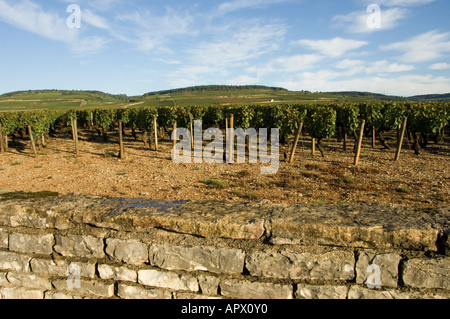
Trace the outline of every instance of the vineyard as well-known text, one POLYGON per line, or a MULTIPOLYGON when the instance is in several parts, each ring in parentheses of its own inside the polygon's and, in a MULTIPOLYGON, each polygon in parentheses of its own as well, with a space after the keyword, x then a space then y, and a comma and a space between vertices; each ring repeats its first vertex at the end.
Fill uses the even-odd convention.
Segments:
MULTIPOLYGON (((139 105, 135 107, 100 109, 75 109, 67 111, 0 112, 0 137, 2 154, 0 160, 15 150, 20 154, 34 155, 35 161, 44 156, 48 162, 51 157, 48 151, 55 140, 64 140, 67 147, 64 152, 75 159, 88 152, 96 154, 88 143, 108 147, 107 160, 116 158, 125 161, 115 175, 122 177, 128 175, 126 166, 135 161, 133 153, 153 160, 161 175, 170 174, 163 168, 179 169, 169 163, 172 145, 171 134, 176 127, 191 128, 193 120, 203 120, 203 129, 215 127, 223 130, 231 124, 236 128, 279 128, 282 166, 276 177, 257 177, 250 165, 225 165, 208 168, 196 166, 179 168, 191 173, 202 172, 206 174, 193 184, 197 188, 204 189, 208 196, 216 198, 267 199, 258 193, 273 185, 291 196, 302 191, 297 179, 320 180, 320 174, 338 176, 336 183, 328 181, 330 194, 337 187, 336 195, 325 196, 311 189, 307 202, 328 202, 330 196, 337 202, 346 202, 356 200, 349 195, 351 187, 355 188, 355 180, 371 170, 363 166, 358 172, 354 164, 381 161, 388 167, 398 159, 401 164, 400 151, 407 153, 405 168, 417 159, 425 163, 438 156, 444 168, 448 158, 448 126, 450 122, 450 103, 375 102, 317 105, 297 104, 225 105, 195 106, 171 106, 149 107, 139 105), (248 180, 249 184, 243 183, 239 180, 248 180), (357 147, 362 144, 362 150, 357 147)), ((436 198, 431 201, 433 205, 448 201, 448 180, 445 169, 441 175, 437 172, 440 184, 436 198)), ((392 186, 399 196, 407 198, 412 186, 403 186, 404 182, 397 182, 398 186, 392 186)), ((136 196, 143 194, 157 198, 167 198, 155 192, 149 185, 150 191, 131 191, 136 196)), ((172 181, 169 191, 179 195, 181 188, 188 183, 177 185, 172 181)), ((129 191, 119 190, 116 186, 117 193, 112 195, 130 195, 129 191)), ((138 175, 134 182, 146 186, 146 182, 140 181, 138 175)), ((0 173, 8 172, 12 167, 4 168, 0 167, 0 173)), ((145 160, 139 159, 138 164, 143 167, 145 160)), ((99 159, 99 167, 106 165, 99 159)), ((304 202, 297 198, 293 202, 304 202)), ((420 187, 427 188, 423 182, 420 187)), ((157 190, 166 190, 163 186, 157 190)), ((58 191, 56 184, 53 190, 58 191)))

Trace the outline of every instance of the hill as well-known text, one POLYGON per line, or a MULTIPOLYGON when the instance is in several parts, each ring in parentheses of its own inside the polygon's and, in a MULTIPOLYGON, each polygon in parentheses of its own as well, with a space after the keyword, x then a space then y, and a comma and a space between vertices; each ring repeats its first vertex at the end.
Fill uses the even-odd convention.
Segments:
POLYGON ((376 93, 351 91, 347 92, 325 92, 289 91, 283 88, 254 85, 242 86, 211 85, 207 86, 197 86, 160 91, 149 92, 141 96, 130 97, 124 94, 115 95, 98 91, 52 90, 34 90, 13 92, 0 95, 0 111, 33 110, 49 109, 60 110, 83 108, 131 107, 137 105, 153 106, 218 105, 243 104, 292 103, 318 104, 323 103, 357 103, 371 101, 439 101, 450 102, 450 94, 437 94, 408 97, 390 96, 376 93))

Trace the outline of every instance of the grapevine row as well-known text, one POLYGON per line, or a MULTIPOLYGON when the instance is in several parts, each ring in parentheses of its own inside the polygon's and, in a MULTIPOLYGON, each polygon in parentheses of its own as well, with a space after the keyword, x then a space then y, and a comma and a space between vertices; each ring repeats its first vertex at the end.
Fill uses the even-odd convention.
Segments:
POLYGON ((235 121, 235 127, 250 128, 280 128, 280 143, 286 144, 289 137, 297 131, 298 126, 302 124, 305 131, 313 138, 317 140, 320 148, 322 141, 337 135, 339 140, 344 140, 344 150, 348 136, 357 138, 357 130, 362 120, 366 123, 366 131, 373 134, 386 148, 390 148, 384 138, 385 133, 399 128, 407 117, 407 134, 412 141, 417 154, 432 140, 438 142, 444 129, 450 122, 450 103, 382 103, 340 104, 318 105, 259 105, 201 106, 149 107, 87 110, 18 112, 0 113, 1 132, 5 141, 17 131, 30 126, 35 136, 45 136, 55 129, 56 125, 71 125, 71 119, 76 119, 79 126, 94 128, 106 139, 108 130, 116 126, 119 121, 125 126, 131 129, 136 139, 136 129, 146 134, 153 130, 155 118, 158 126, 168 131, 176 120, 178 127, 188 128, 191 120, 202 120, 204 128, 215 127, 224 127, 224 121, 233 113, 235 121))

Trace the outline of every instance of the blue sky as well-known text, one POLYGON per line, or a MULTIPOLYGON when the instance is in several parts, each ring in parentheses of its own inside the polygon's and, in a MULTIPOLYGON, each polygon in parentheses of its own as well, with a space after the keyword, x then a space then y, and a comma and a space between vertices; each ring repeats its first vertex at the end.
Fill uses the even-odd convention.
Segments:
POLYGON ((99 90, 110 93, 140 95, 147 92, 188 86, 213 84, 240 85, 254 84, 282 87, 292 90, 329 91, 343 91, 354 90, 406 96, 421 94, 450 92, 450 0, 227 0, 223 1, 209 0, 188 1, 184 0, 40 0, 0 0, 0 93, 33 89, 54 89, 99 90), (68 5, 76 4, 80 10, 79 26, 74 18, 75 11, 67 12, 68 5))

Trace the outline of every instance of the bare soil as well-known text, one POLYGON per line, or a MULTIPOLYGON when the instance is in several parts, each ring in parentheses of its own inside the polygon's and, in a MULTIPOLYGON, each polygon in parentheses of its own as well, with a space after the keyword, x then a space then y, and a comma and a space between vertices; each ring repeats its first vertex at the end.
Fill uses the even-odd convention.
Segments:
POLYGON ((349 141, 348 150, 342 152, 342 144, 333 139, 325 141, 326 158, 322 158, 319 153, 311 155, 311 140, 304 136, 299 143, 294 164, 288 164, 283 158, 284 151, 290 152, 290 146, 282 147, 279 172, 274 175, 260 175, 260 164, 175 164, 171 159, 172 142, 166 137, 160 141, 160 151, 146 149, 142 140, 135 140, 127 130, 125 140, 125 160, 118 159, 117 132, 110 133, 109 142, 103 142, 94 131, 80 130, 80 157, 74 157, 74 144, 68 131, 48 139, 46 148, 40 146, 38 159, 33 157, 28 139, 18 139, 11 143, 8 152, 0 154, 0 191, 23 192, 53 191, 63 194, 87 194, 117 197, 141 197, 176 200, 212 199, 240 201, 267 200, 276 203, 301 204, 356 203, 393 203, 416 207, 431 207, 448 206, 450 201, 450 143, 432 144, 419 156, 415 155, 406 139, 400 161, 394 163, 395 151, 395 140, 392 135, 388 141, 393 148, 387 151, 377 143, 376 149, 372 148, 370 139, 365 138, 359 166, 353 166, 353 140, 349 141))

